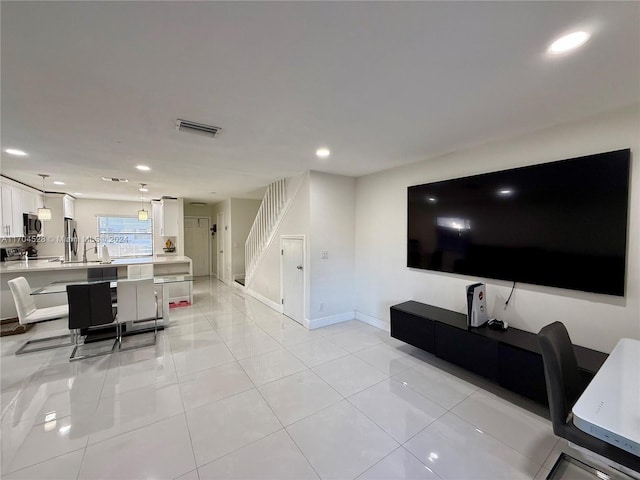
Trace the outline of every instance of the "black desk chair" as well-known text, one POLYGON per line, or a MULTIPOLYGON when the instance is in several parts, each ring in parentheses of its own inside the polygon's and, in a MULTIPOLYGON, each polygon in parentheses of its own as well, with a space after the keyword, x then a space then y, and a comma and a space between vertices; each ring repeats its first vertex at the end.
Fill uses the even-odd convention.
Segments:
POLYGON ((109 282, 80 285, 67 285, 67 292, 69 311, 69 327, 74 333, 75 346, 70 357, 71 361, 113 353, 118 342, 119 334, 117 324, 114 342, 110 350, 79 356, 75 356, 80 345, 80 337, 87 334, 90 328, 115 323, 115 310, 113 309, 109 282))
POLYGON ((547 392, 554 434, 567 440, 572 443, 597 454, 636 472, 640 472, 640 457, 605 442, 579 429, 573 424, 572 415, 572 408, 582 393, 580 374, 572 343, 565 327, 561 322, 555 322, 542 328, 538 334, 538 339, 542 352, 547 392))

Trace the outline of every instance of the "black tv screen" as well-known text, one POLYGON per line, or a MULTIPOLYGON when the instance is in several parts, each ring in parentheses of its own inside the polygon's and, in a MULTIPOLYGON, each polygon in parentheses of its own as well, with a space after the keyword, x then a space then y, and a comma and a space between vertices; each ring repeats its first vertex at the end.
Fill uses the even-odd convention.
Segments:
POLYGON ((626 149, 582 157, 473 176, 408 187, 408 215, 407 266, 416 268, 615 295, 624 297, 628 211, 630 150, 626 149))

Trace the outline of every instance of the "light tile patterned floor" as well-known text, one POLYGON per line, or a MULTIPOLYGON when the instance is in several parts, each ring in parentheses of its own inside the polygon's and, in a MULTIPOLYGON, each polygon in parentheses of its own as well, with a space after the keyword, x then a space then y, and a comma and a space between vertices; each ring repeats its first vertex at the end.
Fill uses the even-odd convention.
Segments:
POLYGON ((213 279, 201 278, 194 283, 194 306, 171 310, 171 327, 159 334, 157 346, 73 363, 68 363, 69 348, 14 357, 15 348, 28 338, 67 331, 62 321, 39 324, 26 335, 1 338, 1 475, 3 479, 238 479, 403 479, 545 478, 560 451, 570 447, 556 439, 542 409, 434 357, 389 337, 388 333, 354 320, 312 331, 306 329, 239 291, 213 279))

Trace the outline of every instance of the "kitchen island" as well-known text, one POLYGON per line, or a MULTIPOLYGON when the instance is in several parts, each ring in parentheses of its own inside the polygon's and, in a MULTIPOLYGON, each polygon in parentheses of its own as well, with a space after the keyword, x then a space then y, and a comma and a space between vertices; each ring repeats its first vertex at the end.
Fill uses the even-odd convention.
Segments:
MULTIPOLYGON (((8 285, 9 280, 21 276, 26 278, 32 289, 40 288, 56 281, 64 281, 85 280, 89 269, 116 267, 118 278, 126 278, 128 265, 154 264, 154 276, 183 274, 192 275, 192 262, 189 257, 176 255, 171 256, 159 256, 124 259, 115 259, 109 264, 103 264, 97 261, 63 263, 58 261, 44 260, 29 260, 5 262, 0 265, 0 319, 12 318, 17 316, 14 301, 8 285)), ((189 285, 178 283, 169 287, 169 298, 164 300, 174 302, 187 301, 192 302, 192 291, 189 285)), ((61 304, 66 302, 66 294, 51 294, 36 296, 36 306, 41 307, 61 304)))

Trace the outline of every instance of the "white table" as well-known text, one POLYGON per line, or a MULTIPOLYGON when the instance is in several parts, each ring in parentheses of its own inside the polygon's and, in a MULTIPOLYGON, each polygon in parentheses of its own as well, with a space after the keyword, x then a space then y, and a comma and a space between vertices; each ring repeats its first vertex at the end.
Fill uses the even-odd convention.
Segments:
POLYGON ((622 338, 607 359, 573 407, 573 423, 581 430, 640 457, 640 340, 622 338))

